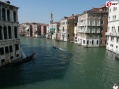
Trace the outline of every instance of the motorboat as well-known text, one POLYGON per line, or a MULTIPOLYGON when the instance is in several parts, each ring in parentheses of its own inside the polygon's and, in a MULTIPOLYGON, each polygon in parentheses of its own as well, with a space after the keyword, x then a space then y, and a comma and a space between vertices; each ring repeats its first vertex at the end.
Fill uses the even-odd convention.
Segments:
POLYGON ((54 49, 58 49, 58 46, 57 48, 54 44, 53 47, 54 49))

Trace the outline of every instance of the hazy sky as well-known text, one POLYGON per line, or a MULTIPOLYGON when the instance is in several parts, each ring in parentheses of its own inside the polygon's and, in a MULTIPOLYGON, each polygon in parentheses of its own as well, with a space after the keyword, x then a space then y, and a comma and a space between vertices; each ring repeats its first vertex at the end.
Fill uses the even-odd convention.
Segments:
POLYGON ((53 17, 54 22, 56 22, 60 20, 65 16, 71 16, 73 14, 79 14, 86 10, 88 10, 94 7, 99 7, 106 3, 107 0, 8 0, 12 3, 11 4, 16 6, 19 7, 19 13, 18 18, 19 16, 19 21, 20 23, 25 22, 32 22, 45 23, 49 23, 50 19, 50 14, 52 11, 54 19, 53 17))

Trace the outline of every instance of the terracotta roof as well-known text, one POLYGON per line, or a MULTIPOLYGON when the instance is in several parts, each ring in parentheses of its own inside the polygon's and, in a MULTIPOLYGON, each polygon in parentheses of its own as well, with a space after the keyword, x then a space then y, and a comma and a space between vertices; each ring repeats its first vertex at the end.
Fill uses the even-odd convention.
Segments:
POLYGON ((98 13, 109 12, 105 9, 109 9, 105 6, 107 5, 103 5, 99 8, 93 8, 89 10, 83 12, 81 15, 89 12, 95 12, 93 13, 98 12, 98 13))

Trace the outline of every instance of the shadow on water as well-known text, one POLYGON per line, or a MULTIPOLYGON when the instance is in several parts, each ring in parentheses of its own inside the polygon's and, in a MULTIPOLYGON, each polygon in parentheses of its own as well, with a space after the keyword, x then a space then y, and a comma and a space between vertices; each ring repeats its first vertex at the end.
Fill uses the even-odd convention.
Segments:
MULTIPOLYGON (((0 88, 4 88, 16 86, 20 85, 24 85, 29 83, 33 83, 43 81, 54 79, 62 79, 64 76, 68 66, 70 62, 70 58, 72 57, 71 54, 65 51, 57 50, 59 49, 54 49, 50 47, 49 48, 41 47, 32 47, 32 51, 33 49, 36 53, 36 54, 33 60, 30 60, 29 62, 19 65, 11 65, 5 66, 5 70, 4 71, 0 70, 0 88)), ((22 47, 26 55, 30 54, 31 53, 31 49, 30 47, 26 45, 22 45, 22 47)))

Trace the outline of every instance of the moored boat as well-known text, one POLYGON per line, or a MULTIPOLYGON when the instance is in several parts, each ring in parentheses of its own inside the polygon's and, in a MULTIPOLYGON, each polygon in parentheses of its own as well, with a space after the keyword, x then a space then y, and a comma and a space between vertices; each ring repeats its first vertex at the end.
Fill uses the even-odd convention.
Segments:
POLYGON ((24 58, 21 57, 19 60, 15 60, 10 63, 13 64, 19 64, 32 60, 35 54, 35 53, 32 54, 24 58))

